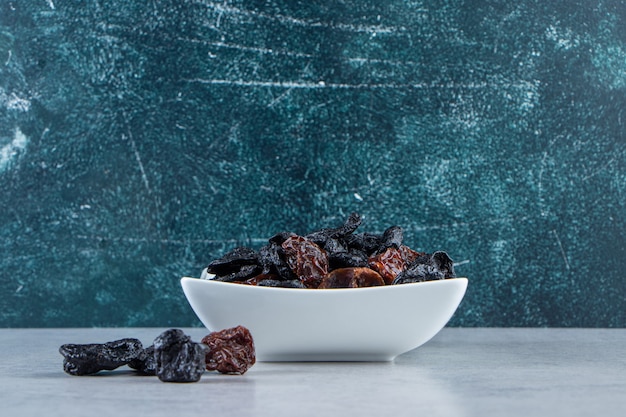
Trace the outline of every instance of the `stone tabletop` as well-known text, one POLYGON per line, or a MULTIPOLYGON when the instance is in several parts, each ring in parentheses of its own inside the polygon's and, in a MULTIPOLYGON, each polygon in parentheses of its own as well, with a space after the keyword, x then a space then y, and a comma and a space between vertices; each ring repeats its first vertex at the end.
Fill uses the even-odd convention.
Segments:
MULTIPOLYGON (((257 363, 243 377, 206 372, 198 383, 178 384, 160 382, 156 377, 140 376, 127 367, 86 377, 75 377, 64 373, 58 347, 64 343, 100 343, 124 337, 136 337, 147 345, 165 328, 94 328, 90 329, 0 329, 0 347, 4 355, 0 365, 0 394, 4 416, 85 416, 92 415, 147 416, 197 415, 210 416, 420 416, 484 416, 488 415, 527 416, 621 415, 626 406, 626 329, 466 328, 446 328, 428 343, 387 363, 257 363)), ((199 328, 185 328, 185 332, 198 341, 207 331, 199 328)))

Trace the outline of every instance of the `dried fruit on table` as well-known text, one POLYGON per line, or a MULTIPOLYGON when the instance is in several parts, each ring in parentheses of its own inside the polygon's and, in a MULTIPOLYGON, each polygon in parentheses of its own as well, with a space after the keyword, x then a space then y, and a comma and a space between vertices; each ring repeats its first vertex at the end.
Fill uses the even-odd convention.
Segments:
POLYGON ((154 352, 154 345, 150 345, 149 347, 145 348, 142 354, 138 358, 134 359, 128 363, 128 366, 144 374, 149 375, 156 375, 156 362, 154 352))
POLYGON ((138 339, 130 338, 125 338, 101 344, 65 344, 60 347, 59 351, 64 357, 63 367, 65 372, 71 375, 87 375, 94 374, 102 370, 112 370, 129 363, 140 358, 144 355, 144 350, 142 344, 138 339))
POLYGON ((378 286, 385 285, 384 281, 380 275, 375 271, 369 268, 361 267, 355 268, 342 268, 331 271, 322 281, 318 288, 320 289, 341 288, 356 288, 378 286))
POLYGON ((205 369, 205 359, 207 352, 207 347, 200 343, 194 343, 181 329, 169 329, 158 336, 154 341, 154 350, 156 365, 156 374, 159 379, 164 382, 195 382, 199 380, 205 369))
POLYGON ((254 344, 252 336, 248 329, 242 326, 226 329, 208 334, 202 339, 202 343, 208 346, 208 352, 206 355, 206 369, 211 371, 216 370, 221 373, 226 373, 243 374, 256 362, 256 358, 254 344))

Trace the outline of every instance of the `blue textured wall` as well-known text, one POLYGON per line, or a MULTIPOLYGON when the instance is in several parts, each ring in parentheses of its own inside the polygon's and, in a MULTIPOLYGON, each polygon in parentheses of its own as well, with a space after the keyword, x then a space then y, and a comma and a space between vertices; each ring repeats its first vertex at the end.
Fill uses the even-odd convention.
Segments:
POLYGON ((407 245, 423 251, 446 250, 456 262, 457 274, 471 278, 466 298, 450 324, 468 326, 626 326, 626 138, 626 4, 606 1, 264 1, 121 1, 1 0, 0 13, 0 326, 155 326, 199 324, 185 300, 177 280, 184 275, 197 276, 208 262, 238 244, 256 247, 277 231, 303 232, 340 224, 351 210, 364 214, 363 231, 378 232, 393 224, 404 226, 407 245))

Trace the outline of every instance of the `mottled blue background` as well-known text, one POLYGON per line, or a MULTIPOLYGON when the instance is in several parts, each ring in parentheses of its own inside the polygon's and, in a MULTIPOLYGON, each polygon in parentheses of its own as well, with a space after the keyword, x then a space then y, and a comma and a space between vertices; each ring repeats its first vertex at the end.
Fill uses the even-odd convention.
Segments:
POLYGON ((363 231, 380 232, 390 225, 403 225, 407 244, 420 251, 446 250, 456 262, 457 274, 471 278, 468 291, 450 326, 626 326, 626 140, 626 3, 614 1, 290 1, 124 1, 0 0, 0 327, 200 325, 185 300, 178 281, 182 275, 197 276, 208 262, 238 244, 259 247, 270 235, 285 230, 305 233, 321 227, 339 225, 352 210, 364 214, 363 231))

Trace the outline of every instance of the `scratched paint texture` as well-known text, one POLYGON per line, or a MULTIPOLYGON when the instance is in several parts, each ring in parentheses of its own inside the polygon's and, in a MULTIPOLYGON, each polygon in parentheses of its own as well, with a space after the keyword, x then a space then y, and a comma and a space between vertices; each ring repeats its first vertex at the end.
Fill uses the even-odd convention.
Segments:
POLYGON ((405 227, 405 243, 421 251, 445 250, 454 258, 458 274, 471 279, 467 294, 450 326, 626 326, 626 138, 626 4, 608 1, 278 1, 114 1, 8 0, 0 2, 0 327, 200 325, 183 297, 178 281, 184 275, 197 276, 208 262, 236 245, 256 246, 283 229, 302 233, 339 224, 352 210, 364 214, 363 231, 378 232, 393 224, 405 227))

